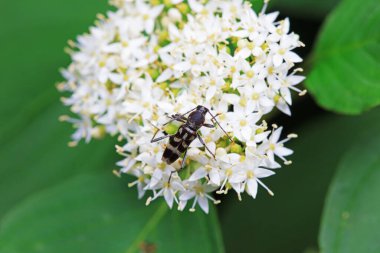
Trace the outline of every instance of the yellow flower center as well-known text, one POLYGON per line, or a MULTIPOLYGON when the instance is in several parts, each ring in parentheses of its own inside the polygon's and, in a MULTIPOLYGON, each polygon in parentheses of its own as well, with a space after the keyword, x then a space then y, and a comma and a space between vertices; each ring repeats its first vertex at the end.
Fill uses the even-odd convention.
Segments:
POLYGON ((280 95, 275 95, 273 99, 275 103, 278 103, 281 97, 280 95))
POLYGON ((250 179, 254 178, 254 176, 255 176, 253 171, 247 171, 247 178, 250 179))
POLYGON ((254 71, 252 70, 250 70, 246 72, 247 77, 249 78, 253 78, 254 76, 254 71))
POLYGON ((195 186, 194 188, 195 192, 199 195, 202 195, 204 192, 203 188, 200 186, 195 186))
POLYGON ((252 99, 254 100, 258 100, 260 96, 259 97, 259 93, 256 93, 256 92, 252 94, 252 99))
POLYGON ((157 147, 154 147, 153 151, 156 155, 160 150, 160 147, 156 146, 157 147))
POLYGON ((244 127, 245 126, 248 124, 246 120, 241 120, 240 122, 240 126, 244 127))
POLYGON ((144 20, 148 20, 149 19, 149 15, 148 14, 144 14, 143 17, 144 20))
POLYGON ((268 68, 268 74, 272 75, 274 72, 274 68, 272 66, 268 68))
POLYGON ((245 97, 242 97, 239 102, 239 105, 243 107, 245 107, 247 105, 247 101, 245 97))
POLYGON ((252 50, 256 47, 255 46, 253 42, 249 42, 251 43, 248 43, 247 48, 248 46, 248 49, 252 50))
POLYGON ((159 169, 164 170, 166 166, 166 164, 164 163, 159 163, 158 166, 159 169))

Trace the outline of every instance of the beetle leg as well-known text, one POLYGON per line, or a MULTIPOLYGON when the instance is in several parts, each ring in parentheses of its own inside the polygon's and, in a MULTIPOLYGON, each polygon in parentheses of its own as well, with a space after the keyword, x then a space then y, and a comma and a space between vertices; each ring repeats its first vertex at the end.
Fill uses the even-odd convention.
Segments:
POLYGON ((166 135, 164 136, 163 136, 155 138, 155 137, 158 133, 161 130, 152 123, 151 124, 157 129, 152 138, 150 142, 152 143, 157 142, 166 138, 174 136, 176 134, 170 135, 166 134, 168 133, 162 132, 166 135))
POLYGON ((204 123, 203 126, 209 128, 215 128, 215 125, 211 124, 204 123))
POLYGON ((185 151, 184 156, 181 163, 181 169, 185 168, 184 167, 187 155, 187 153, 188 147, 185 151))
POLYGON ((215 160, 215 154, 211 152, 211 151, 207 146, 202 138, 199 134, 198 132, 196 133, 198 138, 202 144, 213 157, 215 160))
POLYGON ((174 173, 178 171, 173 170, 175 171, 171 171, 169 176, 168 183, 169 185, 171 178, 173 173, 174 175, 174 173))
POLYGON ((235 142, 233 140, 229 135, 220 124, 216 118, 216 117, 220 115, 220 113, 216 114, 216 116, 215 116, 209 111, 207 112, 211 115, 212 119, 211 120, 217 124, 227 136, 230 140, 231 142, 235 142))
POLYGON ((157 142, 166 138, 175 136, 175 134, 171 135, 167 135, 155 138, 154 140, 154 138, 158 132, 159 130, 154 134, 154 135, 151 140, 151 143, 157 142))

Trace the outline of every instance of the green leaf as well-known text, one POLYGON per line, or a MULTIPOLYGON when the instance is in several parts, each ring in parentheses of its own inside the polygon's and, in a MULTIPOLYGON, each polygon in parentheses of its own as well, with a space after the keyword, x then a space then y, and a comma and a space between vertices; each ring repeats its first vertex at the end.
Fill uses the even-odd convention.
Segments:
POLYGON ((158 252, 202 252, 206 253, 223 252, 223 248, 214 210, 208 216, 199 210, 195 213, 181 212, 174 210, 169 211, 164 202, 158 201, 150 206, 146 207, 143 201, 137 199, 136 192, 126 187, 124 183, 119 181, 110 173, 97 173, 92 175, 84 174, 44 191, 29 198, 14 209, 5 217, 0 228, 0 252, 9 253, 32 252, 78 252, 79 246, 81 252, 101 253, 108 252, 122 253, 143 252, 140 248, 146 246, 154 246, 158 252))
POLYGON ((0 17, 3 24, 1 31, 2 38, 0 44, 2 51, 2 61, 0 61, 2 91, 0 95, 0 116, 3 120, 0 126, 0 159, 2 163, 0 169, 0 218, 16 203, 35 191, 41 190, 81 171, 104 169, 105 160, 110 161, 110 154, 114 152, 112 146, 113 141, 107 140, 101 143, 93 142, 91 146, 82 145, 75 149, 68 148, 67 144, 73 131, 68 124, 58 122, 58 117, 67 111, 59 101, 59 94, 54 87, 54 83, 61 79, 58 69, 68 63, 68 57, 63 51, 66 41, 81 32, 87 31, 89 26, 93 21, 97 12, 106 9, 106 1, 83 1, 65 0, 49 1, 37 0, 28 2, 11 1, 1 5, 2 13, 0 17), (83 159, 90 156, 92 159, 83 159))
POLYGON ((317 19, 319 19, 325 16, 330 12, 339 1, 340 0, 274 0, 270 1, 271 10, 280 10, 282 14, 288 13, 293 16, 317 19))
POLYGON ((322 210, 325 197, 329 184, 340 158, 351 144, 360 138, 361 133, 373 133, 380 129, 379 110, 374 110, 359 117, 333 116, 314 118, 312 122, 301 127, 295 131, 300 137, 289 142, 290 147, 296 152, 290 157, 294 164, 275 171, 277 175, 262 180, 275 192, 274 197, 269 196, 264 189, 260 187, 256 201, 247 195, 243 196, 243 201, 239 202, 235 196, 230 196, 222 203, 220 215, 222 230, 227 252, 258 252, 263 253, 280 252, 284 253, 305 252, 305 249, 317 249, 317 240, 322 210), (240 233, 235 231, 246 231, 240 233))
POLYGON ((370 108, 380 104, 380 35, 379 31, 380 17, 380 10, 378 0, 369 0, 365 1, 351 0, 344 0, 336 9, 328 19, 320 35, 312 60, 313 67, 311 72, 306 81, 307 86, 319 104, 324 107, 333 111, 351 114, 357 114, 370 108))
POLYGON ((58 117, 63 111, 63 105, 57 102, 43 113, 36 116, 33 122, 24 127, 23 131, 19 133, 6 145, 0 147, 0 159, 1 163, 0 174, 0 219, 14 205, 30 194, 34 192, 56 184, 61 181, 78 173, 97 170, 103 171, 116 161, 114 148, 113 146, 115 142, 109 138, 101 141, 93 141, 88 145, 81 143, 78 147, 72 148, 67 147, 67 143, 70 139, 70 135, 73 131, 67 123, 58 122, 58 117))
POLYGON ((3 25, 0 31, 0 37, 1 56, 0 67, 1 71, 0 80, 2 90, 0 94, 0 116, 2 120, 0 127, 0 141, 1 147, 18 134, 26 126, 32 122, 37 115, 58 100, 60 95, 53 85, 62 79, 58 70, 68 64, 69 57, 64 53, 64 48, 67 44, 67 39, 73 39, 79 34, 88 31, 88 27, 92 24, 98 12, 108 9, 106 0, 98 1, 84 0, 80 1, 70 0, 57 0, 51 1, 35 0, 33 1, 8 1, 0 4, 1 11, 0 20, 3 25))
POLYGON ((0 79, 1 86, 0 99, 0 116, 2 120, 0 127, 0 219, 12 207, 27 196, 83 171, 104 170, 104 165, 112 160, 110 154, 114 154, 113 141, 106 140, 101 143, 92 142, 91 146, 81 145, 75 149, 68 148, 67 144, 73 131, 68 124, 58 122, 58 117, 68 111, 59 101, 59 94, 54 85, 61 78, 58 69, 68 64, 68 56, 62 51, 68 39, 88 30, 88 26, 92 24, 97 12, 106 10, 107 1, 96 1, 84 0, 80 2, 73 0, 58 0, 52 1, 36 0, 34 1, 14 1, 2 2, 0 8, 2 12, 0 18, 2 24, 0 46, 2 50, 0 65, 1 72, 0 79))
MULTIPOLYGON (((283 14, 290 15, 296 17, 311 19, 318 19, 322 18, 333 9, 333 7, 341 0, 270 0, 269 5, 269 11, 266 12, 275 11, 279 11, 283 14)), ((263 6, 264 0, 250 0, 252 6, 256 12, 260 12, 263 6)))
POLYGON ((330 188, 324 211, 320 235, 320 244, 322 252, 345 253, 355 253, 359 252, 374 253, 380 252, 380 214, 380 203, 379 199, 380 193, 380 135, 377 131, 367 132, 367 136, 359 141, 354 143, 353 148, 348 151, 339 166, 339 169, 330 188))

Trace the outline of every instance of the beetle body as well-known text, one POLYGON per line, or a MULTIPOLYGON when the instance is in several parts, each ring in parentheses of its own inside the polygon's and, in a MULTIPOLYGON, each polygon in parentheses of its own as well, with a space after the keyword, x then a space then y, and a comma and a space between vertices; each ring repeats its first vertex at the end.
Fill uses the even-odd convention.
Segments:
POLYGON ((182 125, 174 136, 170 137, 167 145, 162 157, 162 160, 168 164, 171 164, 175 162, 186 150, 191 143, 197 136, 194 130, 189 127, 185 125, 182 125))
POLYGON ((168 164, 172 164, 174 162, 186 151, 188 147, 195 138, 197 138, 197 132, 203 125, 205 121, 205 116, 208 111, 204 106, 198 106, 196 110, 191 113, 187 119, 186 123, 180 126, 177 132, 174 136, 171 136, 161 159, 168 164))
POLYGON ((184 114, 175 114, 170 116, 171 120, 163 125, 169 124, 170 122, 177 121, 183 123, 175 134, 171 135, 168 135, 156 138, 155 137, 159 130, 158 127, 156 132, 152 138, 151 142, 156 142, 169 137, 168 143, 163 153, 162 159, 165 163, 170 164, 174 163, 183 153, 184 155, 181 166, 183 168, 186 157, 187 150, 189 146, 195 138, 198 138, 207 151, 215 158, 215 156, 209 149, 206 145, 201 136, 199 135, 198 130, 202 127, 214 128, 216 122, 226 134, 229 137, 228 135, 220 125, 214 116, 210 112, 206 107, 199 105, 197 107, 184 114), (205 123, 205 118, 207 113, 211 115, 212 119, 210 120, 215 124, 209 124, 205 123), (190 113, 187 119, 184 115, 189 114, 190 113))

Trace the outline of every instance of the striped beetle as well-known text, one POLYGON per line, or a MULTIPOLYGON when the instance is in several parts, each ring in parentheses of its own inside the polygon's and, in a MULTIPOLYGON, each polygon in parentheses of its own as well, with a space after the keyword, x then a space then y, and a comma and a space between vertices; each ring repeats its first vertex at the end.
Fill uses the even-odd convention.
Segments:
POLYGON ((215 128, 215 123, 219 126, 232 142, 234 141, 231 138, 227 133, 222 127, 216 119, 218 115, 214 116, 206 107, 199 105, 197 107, 183 114, 176 114, 169 116, 171 120, 162 125, 164 126, 174 121, 177 121, 183 123, 178 129, 176 133, 171 135, 167 135, 155 138, 160 129, 156 127, 157 129, 151 140, 151 143, 159 141, 169 137, 169 141, 163 153, 162 160, 168 164, 173 164, 183 153, 184 155, 181 164, 181 170, 184 166, 188 147, 195 138, 198 138, 201 143, 210 154, 215 158, 215 154, 212 153, 205 143, 198 131, 202 127, 215 128), (211 120, 213 124, 209 124, 205 123, 205 117, 208 112, 211 116, 211 120), (188 113, 189 117, 185 117, 188 113))

